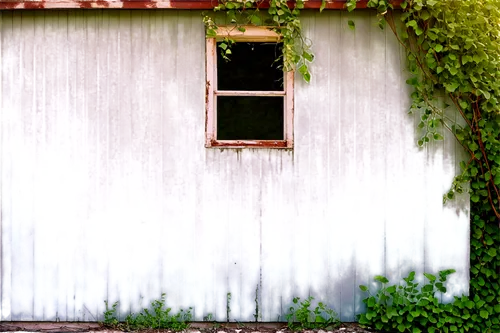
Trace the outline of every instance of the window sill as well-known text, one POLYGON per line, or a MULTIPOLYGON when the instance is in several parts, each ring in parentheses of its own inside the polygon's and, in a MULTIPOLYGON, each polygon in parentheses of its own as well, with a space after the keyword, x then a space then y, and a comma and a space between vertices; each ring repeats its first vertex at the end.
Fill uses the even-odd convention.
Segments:
POLYGON ((285 140, 212 140, 205 145, 206 148, 289 148, 287 149, 293 148, 293 143, 285 140))

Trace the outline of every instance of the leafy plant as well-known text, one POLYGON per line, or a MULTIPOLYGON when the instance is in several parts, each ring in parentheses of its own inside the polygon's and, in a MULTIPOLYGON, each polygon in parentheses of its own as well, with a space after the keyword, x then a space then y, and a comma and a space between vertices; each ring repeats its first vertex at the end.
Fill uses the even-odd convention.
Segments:
POLYGON ((230 320, 230 316, 231 308, 230 304, 232 295, 231 294, 229 291, 226 295, 226 321, 229 322, 230 320))
POLYGON ((114 327, 118 326, 119 322, 116 315, 117 310, 118 302, 113 303, 113 305, 109 309, 108 301, 104 301, 105 305, 104 318, 103 325, 110 327, 114 327))
MULTIPOLYGON (((402 15, 394 15, 392 1, 386 0, 370 0, 366 6, 377 9, 380 18, 388 24, 406 51, 410 76, 407 83, 413 87, 411 112, 420 116, 420 138, 416 143, 422 147, 430 142, 443 140, 445 131, 449 131, 464 148, 469 157, 460 163, 461 173, 454 178, 449 191, 442 196, 445 203, 459 194, 469 192, 471 202, 470 224, 470 297, 473 302, 482 299, 481 311, 476 315, 483 320, 474 327, 477 332, 500 332, 497 308, 500 300, 500 106, 500 0, 465 0, 461 1, 445 0, 406 0, 401 3, 402 15), (399 17, 402 24, 396 23, 399 17)), ((356 0, 349 0, 347 6, 350 10, 355 8, 356 0)), ((460 304, 453 303, 454 311, 461 312, 460 304)))
MULTIPOLYGON (((301 23, 299 18, 300 10, 304 8, 304 0, 296 0, 293 5, 289 5, 288 1, 284 0, 271 0, 267 3, 269 7, 267 10, 268 17, 263 20, 260 13, 260 7, 264 1, 260 0, 227 1, 221 0, 218 5, 214 7, 214 11, 225 11, 228 21, 235 25, 235 29, 245 32, 245 25, 268 26, 282 36, 281 42, 283 43, 282 54, 276 59, 282 61, 284 71, 298 70, 306 82, 310 82, 311 76, 308 65, 313 59, 313 55, 311 51, 311 44, 308 39, 303 36, 301 23)), ((215 37, 218 28, 216 23, 212 17, 205 15, 203 18, 206 28, 206 33, 207 37, 215 37)), ((221 55, 225 60, 230 60, 232 41, 230 37, 226 37, 219 45, 221 55)), ((324 8, 325 2, 322 7, 324 8)))
POLYGON ((389 281, 385 276, 377 276, 373 279, 382 285, 374 295, 370 293, 369 288, 363 285, 359 286, 362 291, 367 292, 371 295, 363 300, 367 308, 366 313, 359 315, 359 323, 364 326, 386 331, 410 332, 414 333, 425 332, 431 333, 440 332, 494 332, 492 327, 486 328, 484 322, 489 320, 498 324, 500 316, 500 304, 495 308, 496 318, 491 319, 487 310, 483 308, 486 302, 477 296, 472 299, 466 296, 455 297, 453 303, 447 304, 440 303, 437 293, 446 293, 445 285, 448 276, 456 271, 450 269, 440 271, 437 276, 427 273, 423 273, 428 282, 419 287, 419 283, 415 282, 415 272, 411 272, 407 277, 403 279, 404 283, 397 285, 388 285, 389 281))
POLYGON ((286 317, 289 329, 294 330, 319 329, 333 328, 339 325, 339 321, 337 313, 332 309, 327 307, 324 303, 320 302, 318 304, 314 309, 310 309, 311 303, 314 299, 312 296, 301 302, 299 297, 293 298, 293 306, 291 306, 286 317))
POLYGON ((147 329, 169 329, 175 331, 183 331, 189 327, 189 323, 192 319, 191 308, 186 311, 182 309, 177 314, 171 314, 171 308, 165 308, 165 294, 162 294, 160 299, 152 301, 150 309, 143 309, 139 314, 130 314, 126 317, 124 322, 119 322, 116 316, 116 309, 119 302, 114 303, 111 309, 109 309, 107 301, 105 301, 106 307, 104 314, 104 321, 103 323, 105 326, 126 331, 131 331, 147 329))

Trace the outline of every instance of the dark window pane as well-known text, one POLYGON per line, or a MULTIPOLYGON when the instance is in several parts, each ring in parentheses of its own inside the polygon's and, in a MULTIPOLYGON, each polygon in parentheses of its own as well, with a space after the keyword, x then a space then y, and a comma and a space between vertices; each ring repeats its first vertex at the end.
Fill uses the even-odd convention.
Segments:
POLYGON ((282 43, 237 42, 231 48, 232 53, 229 57, 230 61, 227 61, 222 58, 219 46, 217 49, 217 70, 218 90, 251 90, 274 91, 283 91, 283 71, 281 66, 282 62, 274 62, 282 52, 282 43))
POLYGON ((222 140, 284 140, 284 97, 259 97, 217 96, 217 139, 222 140))

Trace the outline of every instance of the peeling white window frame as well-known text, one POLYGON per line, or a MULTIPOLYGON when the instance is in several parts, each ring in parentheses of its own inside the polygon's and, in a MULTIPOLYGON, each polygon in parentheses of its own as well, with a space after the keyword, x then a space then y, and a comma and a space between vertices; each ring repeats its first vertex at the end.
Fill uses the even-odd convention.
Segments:
POLYGON ((233 26, 218 26, 216 37, 206 37, 206 138, 205 147, 210 148, 293 148, 294 75, 294 71, 284 72, 284 89, 281 91, 241 91, 217 90, 217 42, 223 40, 226 36, 232 39, 236 42, 278 42, 282 39, 279 34, 267 27, 245 26, 244 33, 233 26), (283 140, 217 140, 217 96, 284 96, 284 117, 283 140))

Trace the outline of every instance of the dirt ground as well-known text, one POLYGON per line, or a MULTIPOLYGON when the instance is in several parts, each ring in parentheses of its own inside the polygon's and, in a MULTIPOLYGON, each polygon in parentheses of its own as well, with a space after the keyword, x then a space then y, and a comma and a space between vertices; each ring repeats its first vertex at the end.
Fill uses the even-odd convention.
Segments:
MULTIPOLYGON (((185 333, 368 333, 373 331, 362 328, 356 323, 343 323, 338 327, 334 329, 328 330, 300 331, 290 331, 284 323, 243 323, 227 325, 223 324, 194 323, 185 333)), ((123 332, 110 329, 102 326, 96 323, 50 323, 20 322, 0 322, 0 332, 47 332, 56 333, 60 332, 117 333, 123 332)), ((169 330, 143 330, 139 333, 175 333, 169 330)))

